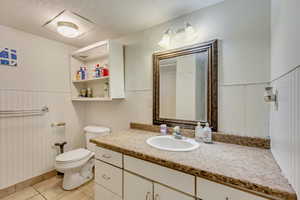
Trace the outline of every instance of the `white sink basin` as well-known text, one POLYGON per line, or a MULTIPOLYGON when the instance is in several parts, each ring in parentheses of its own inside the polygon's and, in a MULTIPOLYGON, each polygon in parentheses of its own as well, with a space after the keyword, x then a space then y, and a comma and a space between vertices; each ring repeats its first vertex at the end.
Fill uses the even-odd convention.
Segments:
POLYGON ((188 138, 179 139, 175 139, 174 136, 169 135, 167 136, 155 136, 150 138, 146 141, 149 145, 158 149, 169 151, 191 151, 196 149, 199 147, 199 143, 197 143, 194 139, 188 138))

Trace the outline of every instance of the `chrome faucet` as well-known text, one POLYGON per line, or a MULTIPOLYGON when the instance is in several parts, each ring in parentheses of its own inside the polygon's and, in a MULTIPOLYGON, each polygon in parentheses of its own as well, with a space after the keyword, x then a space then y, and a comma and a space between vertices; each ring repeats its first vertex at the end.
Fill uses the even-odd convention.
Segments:
POLYGON ((173 129, 173 135, 175 139, 183 139, 183 137, 181 133, 180 132, 180 127, 179 126, 175 126, 173 129))

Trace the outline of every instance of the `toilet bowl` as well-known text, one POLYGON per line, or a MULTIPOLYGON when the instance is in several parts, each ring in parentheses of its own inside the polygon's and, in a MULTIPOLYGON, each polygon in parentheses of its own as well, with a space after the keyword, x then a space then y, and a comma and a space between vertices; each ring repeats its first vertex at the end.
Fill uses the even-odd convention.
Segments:
POLYGON ((95 145, 89 142, 90 139, 101 135, 106 135, 110 133, 110 129, 108 128, 92 126, 88 126, 84 128, 86 135, 86 141, 87 149, 81 148, 66 152, 57 156, 55 162, 55 167, 57 171, 64 173, 63 183, 62 187, 66 190, 71 190, 76 188, 89 181, 94 177, 93 170, 94 165, 95 145))

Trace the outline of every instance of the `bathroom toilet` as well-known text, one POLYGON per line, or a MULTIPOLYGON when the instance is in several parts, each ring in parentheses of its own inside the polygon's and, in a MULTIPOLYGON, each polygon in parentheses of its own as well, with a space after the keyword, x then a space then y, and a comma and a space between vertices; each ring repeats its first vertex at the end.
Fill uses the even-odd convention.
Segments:
POLYGON ((110 129, 109 128, 94 126, 88 126, 84 128, 86 140, 87 149, 81 148, 66 152, 57 156, 55 163, 55 167, 57 171, 64 173, 63 184, 63 189, 67 190, 71 190, 76 188, 92 179, 94 175, 93 173, 95 149, 95 145, 89 142, 90 139, 101 135, 106 135, 110 133, 110 129))

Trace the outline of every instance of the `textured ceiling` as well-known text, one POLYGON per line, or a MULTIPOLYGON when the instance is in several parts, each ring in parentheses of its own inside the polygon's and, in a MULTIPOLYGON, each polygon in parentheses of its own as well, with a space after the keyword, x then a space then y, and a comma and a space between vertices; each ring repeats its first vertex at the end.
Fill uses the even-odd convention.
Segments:
POLYGON ((222 0, 0 0, 0 24, 12 27, 47 38, 59 41, 79 47, 90 44, 96 41, 114 38, 145 29, 199 9, 208 6, 221 2, 222 0), (88 33, 83 37, 75 39, 71 39, 65 38, 42 27, 43 24, 51 19, 65 9, 76 13, 92 21, 96 24, 94 29, 88 33))

